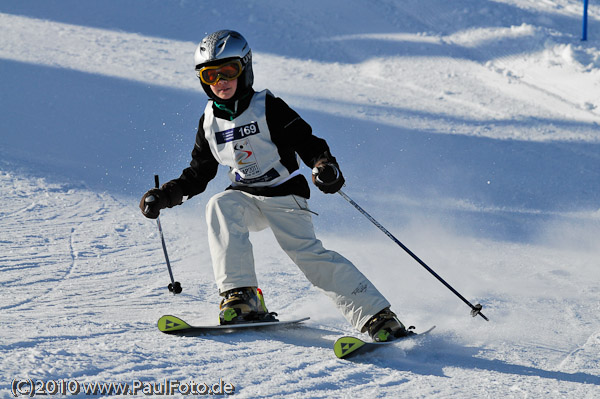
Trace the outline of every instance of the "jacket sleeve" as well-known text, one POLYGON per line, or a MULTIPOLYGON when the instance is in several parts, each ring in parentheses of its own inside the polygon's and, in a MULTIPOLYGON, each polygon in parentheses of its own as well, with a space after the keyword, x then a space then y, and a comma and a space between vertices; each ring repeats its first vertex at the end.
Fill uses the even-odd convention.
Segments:
POLYGON ((313 134, 311 126, 304 120, 280 98, 268 95, 266 99, 266 117, 273 141, 278 147, 283 164, 290 170, 298 168, 290 169, 290 165, 295 165, 295 154, 297 153, 305 164, 312 169, 319 160, 324 159, 335 162, 335 158, 331 156, 327 142, 323 139, 318 137, 313 134))
POLYGON ((163 186, 167 191, 177 196, 177 191, 180 191, 182 195, 190 198, 205 191, 206 187, 211 180, 216 176, 219 164, 215 159, 205 138, 203 126, 204 118, 204 114, 200 119, 194 147, 192 151, 192 159, 188 168, 184 169, 180 177, 169 182, 163 186))

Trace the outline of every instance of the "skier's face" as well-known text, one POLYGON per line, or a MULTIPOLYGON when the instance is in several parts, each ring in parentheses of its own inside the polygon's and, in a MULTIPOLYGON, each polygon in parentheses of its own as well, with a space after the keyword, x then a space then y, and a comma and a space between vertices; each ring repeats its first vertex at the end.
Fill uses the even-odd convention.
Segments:
POLYGON ((223 79, 219 79, 215 85, 210 86, 212 92, 218 97, 223 100, 227 100, 233 97, 236 91, 237 87, 237 79, 231 80, 230 81, 223 79))

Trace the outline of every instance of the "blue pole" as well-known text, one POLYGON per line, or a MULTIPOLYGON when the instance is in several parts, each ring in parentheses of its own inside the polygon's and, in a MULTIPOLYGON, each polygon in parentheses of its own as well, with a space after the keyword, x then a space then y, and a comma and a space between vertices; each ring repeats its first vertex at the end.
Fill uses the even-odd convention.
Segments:
POLYGON ((587 24, 588 4, 588 0, 584 0, 583 3, 583 18, 582 37, 582 41, 586 41, 587 39, 587 24))

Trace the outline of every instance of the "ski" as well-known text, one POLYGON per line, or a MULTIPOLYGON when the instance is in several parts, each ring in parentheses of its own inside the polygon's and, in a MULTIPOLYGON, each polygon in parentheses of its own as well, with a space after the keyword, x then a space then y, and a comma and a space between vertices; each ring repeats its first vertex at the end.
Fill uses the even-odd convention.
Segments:
POLYGON ((423 332, 413 334, 402 338, 387 342, 368 342, 352 336, 345 336, 336 340, 334 344, 334 352, 337 357, 341 359, 347 359, 357 355, 371 351, 381 346, 392 345, 396 344, 405 340, 410 339, 430 333, 436 326, 434 326, 423 332))
POLYGON ((157 325, 160 331, 167 334, 192 336, 199 335, 220 334, 252 329, 277 328, 288 326, 293 326, 309 319, 309 317, 302 318, 293 320, 283 321, 253 322, 240 324, 220 325, 214 325, 196 326, 189 324, 180 318, 172 315, 165 315, 159 318, 157 325))

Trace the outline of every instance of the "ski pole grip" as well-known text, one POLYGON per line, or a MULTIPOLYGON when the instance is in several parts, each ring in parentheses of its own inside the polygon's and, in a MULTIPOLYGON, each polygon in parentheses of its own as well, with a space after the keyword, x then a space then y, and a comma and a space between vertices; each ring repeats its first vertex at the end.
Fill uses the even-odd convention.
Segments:
MULTIPOLYGON (((144 212, 148 212, 149 208, 149 206, 148 204, 155 201, 155 197, 151 195, 152 196, 148 196, 145 200, 146 206, 144 212)), ((154 175, 155 183, 155 187, 158 188, 159 188, 159 177, 158 175, 154 175)))

